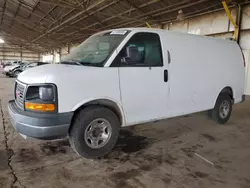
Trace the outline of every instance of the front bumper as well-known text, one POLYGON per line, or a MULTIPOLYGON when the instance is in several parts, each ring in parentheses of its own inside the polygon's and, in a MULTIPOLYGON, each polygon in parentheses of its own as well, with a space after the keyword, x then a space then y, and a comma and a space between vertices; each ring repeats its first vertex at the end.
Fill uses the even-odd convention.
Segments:
POLYGON ((16 104, 14 100, 10 100, 8 105, 8 109, 11 121, 13 125, 17 132, 28 137, 30 137, 40 139, 54 139, 66 137, 71 123, 71 120, 73 116, 73 112, 63 113, 50 114, 46 113, 40 113, 24 111, 19 109, 16 104))

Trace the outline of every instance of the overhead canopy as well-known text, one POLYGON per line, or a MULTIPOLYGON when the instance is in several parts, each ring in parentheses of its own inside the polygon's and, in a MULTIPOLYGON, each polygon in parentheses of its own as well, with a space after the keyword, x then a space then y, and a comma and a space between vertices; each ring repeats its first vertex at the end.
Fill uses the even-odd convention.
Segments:
MULTIPOLYGON (((99 31, 107 29, 123 27, 137 27, 146 26, 146 21, 151 25, 157 24, 161 25, 168 22, 190 17, 204 13, 218 10, 223 8, 220 0, 0 0, 0 36, 8 43, 20 46, 24 48, 39 52, 43 52, 51 49, 58 48, 70 43, 81 42, 90 35, 99 31)), ((237 0, 241 3, 249 3, 250 0, 237 0)), ((232 5, 236 0, 228 0, 229 5, 232 5)))

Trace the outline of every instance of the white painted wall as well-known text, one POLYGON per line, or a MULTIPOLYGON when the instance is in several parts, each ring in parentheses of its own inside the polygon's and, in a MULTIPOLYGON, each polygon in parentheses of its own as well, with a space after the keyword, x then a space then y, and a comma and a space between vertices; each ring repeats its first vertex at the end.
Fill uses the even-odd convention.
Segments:
POLYGON ((203 35, 207 35, 216 33, 220 33, 228 30, 228 18, 226 15, 226 13, 216 12, 216 13, 205 15, 191 19, 188 22, 188 32, 191 33, 203 35))
POLYGON ((250 6, 248 6, 244 8, 243 11, 242 25, 242 29, 249 29, 250 27, 250 6))
POLYGON ((245 56, 246 65, 245 74, 245 93, 249 95, 250 93, 250 86, 249 88, 250 84, 250 50, 243 50, 243 52, 245 56))

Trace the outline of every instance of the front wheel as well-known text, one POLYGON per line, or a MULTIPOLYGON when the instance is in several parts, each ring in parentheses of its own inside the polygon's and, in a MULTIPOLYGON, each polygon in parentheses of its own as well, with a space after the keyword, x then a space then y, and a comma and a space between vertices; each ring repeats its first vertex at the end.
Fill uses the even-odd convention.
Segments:
POLYGON ((16 70, 13 75, 15 77, 17 77, 21 72, 22 71, 16 70))
POLYGON ((105 155, 112 150, 116 143, 118 138, 120 128, 120 124, 118 119, 115 113, 109 109, 104 107, 98 106, 91 106, 85 108, 78 113, 73 121, 73 123, 69 133, 69 138, 71 146, 79 155, 88 158, 96 158, 101 157, 105 155))
POLYGON ((224 93, 222 95, 221 93, 217 99, 214 109, 213 109, 209 112, 209 116, 217 123, 219 124, 223 124, 227 122, 229 119, 231 115, 232 107, 232 101, 229 95, 224 93))

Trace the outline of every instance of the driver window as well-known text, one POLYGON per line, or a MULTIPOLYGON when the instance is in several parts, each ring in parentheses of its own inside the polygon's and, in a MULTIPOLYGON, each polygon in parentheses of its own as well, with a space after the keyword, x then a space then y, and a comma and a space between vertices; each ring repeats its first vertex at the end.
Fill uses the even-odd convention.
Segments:
POLYGON ((115 59, 111 66, 114 67, 150 67, 163 66, 163 64, 161 46, 159 35, 155 33, 136 33, 136 34, 131 37, 131 38, 119 53, 115 59))

